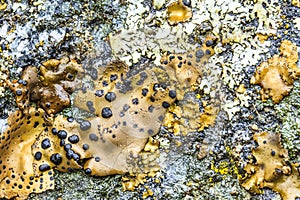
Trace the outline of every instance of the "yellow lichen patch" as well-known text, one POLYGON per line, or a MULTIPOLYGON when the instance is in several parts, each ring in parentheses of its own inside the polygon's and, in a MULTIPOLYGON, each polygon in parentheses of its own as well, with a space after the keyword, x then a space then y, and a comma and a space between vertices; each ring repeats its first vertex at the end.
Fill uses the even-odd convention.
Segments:
POLYGON ((142 198, 144 199, 150 196, 153 196, 153 191, 151 189, 147 189, 147 191, 143 193, 142 198))
POLYGON ((210 126, 214 125, 215 120, 217 116, 219 109, 211 105, 206 105, 204 108, 204 112, 201 113, 199 110, 200 108, 198 103, 192 100, 188 100, 183 103, 179 105, 174 105, 169 108, 163 123, 164 126, 168 128, 168 130, 176 135, 181 135, 185 136, 190 132, 201 131, 210 126))
MULTIPOLYGON (((90 113, 90 117, 83 119, 70 119, 60 116, 50 118, 45 116, 52 116, 70 103, 69 95, 78 85, 77 77, 82 71, 79 64, 74 60, 67 58, 59 60, 52 59, 43 63, 39 71, 34 67, 27 67, 23 72, 21 79, 17 81, 8 82, 10 87, 17 96, 17 102, 20 109, 16 115, 12 115, 10 127, 4 135, 13 135, 9 131, 16 132, 17 137, 7 138, 0 140, 3 152, 0 162, 11 165, 26 161, 25 168, 35 181, 40 177, 47 178, 42 185, 33 184, 34 188, 30 186, 25 191, 10 192, 10 187, 15 191, 16 186, 10 184, 12 180, 7 181, 8 186, 3 187, 4 197, 16 196, 17 192, 25 197, 32 192, 40 192, 53 187, 52 169, 56 169, 63 172, 70 171, 74 169, 84 169, 86 173, 98 176, 129 173, 129 180, 124 182, 124 187, 130 189, 145 181, 145 177, 153 177, 160 168, 158 161, 159 155, 158 142, 149 137, 158 133, 167 109, 172 106, 175 101, 183 99, 184 94, 194 90, 193 86, 197 84, 202 73, 202 67, 213 53, 212 46, 214 42, 211 38, 202 47, 191 53, 183 54, 169 54, 164 57, 169 60, 159 67, 149 63, 130 70, 124 62, 116 61, 99 69, 97 76, 93 76, 94 89, 81 88, 78 92, 74 102, 77 107, 90 113), (30 106, 31 101, 37 102, 45 111, 33 112, 30 106), (19 152, 25 152, 27 156, 20 157, 19 152), (17 124, 12 124, 12 120, 17 120, 17 124), (16 147, 10 144, 23 144, 16 147), (18 119, 19 115, 25 118, 18 119), (13 146, 19 151, 14 151, 13 146), (15 156, 19 160, 14 160, 15 156)), ((186 130, 196 130, 199 124, 198 118, 199 103, 192 99, 182 101, 179 111, 174 109, 186 130)), ((13 173, 17 173, 18 181, 31 184, 31 178, 21 174, 16 170, 23 170, 12 167, 1 174, 13 173)), ((20 190, 24 186, 18 186, 20 190)))
POLYGON ((99 78, 95 82, 95 86, 94 90, 80 91, 75 101, 75 105, 82 109, 90 112, 96 116, 85 120, 90 123, 90 127, 86 130, 79 129, 79 134, 82 142, 89 145, 87 152, 90 152, 93 157, 99 157, 101 162, 97 162, 93 159, 88 160, 84 165, 84 169, 90 169, 93 175, 105 175, 118 173, 122 173, 130 171, 130 166, 126 163, 129 156, 138 154, 144 147, 149 137, 157 133, 159 129, 167 108, 175 101, 176 95, 175 91, 174 96, 169 94, 171 91, 163 86, 157 79, 155 74, 149 65, 139 71, 128 71, 128 67, 123 62, 113 62, 99 74, 99 78), (107 169, 103 170, 105 166, 107 169))
POLYGON ((238 166, 234 163, 236 162, 234 159, 235 156, 240 156, 238 155, 232 155, 236 153, 233 151, 232 151, 231 147, 227 146, 226 145, 225 149, 230 158, 231 159, 225 160, 223 160, 219 161, 214 159, 212 162, 210 166, 211 170, 212 170, 222 175, 229 175, 227 174, 233 175, 239 178, 239 179, 242 178, 242 175, 240 175, 238 166))
POLYGON ((216 165, 213 163, 211 165, 211 170, 212 170, 223 175, 227 175, 229 172, 229 163, 224 161, 224 162, 219 163, 218 166, 214 166, 216 165))
POLYGON ((130 169, 129 174, 123 176, 122 178, 122 182, 123 190, 133 190, 140 185, 144 184, 148 180, 145 178, 150 177, 155 177, 158 171, 160 171, 160 167, 158 161, 157 161, 159 157, 160 154, 158 148, 159 143, 151 138, 150 138, 145 146, 144 150, 137 155, 138 156, 131 156, 129 161, 128 162, 131 166, 131 171, 130 169))
POLYGON ((25 110, 29 106, 31 101, 36 102, 49 114, 54 114, 60 111, 64 108, 70 105, 70 101, 69 94, 72 93, 79 84, 77 77, 82 71, 81 67, 74 59, 64 58, 60 60, 52 59, 44 62, 40 68, 40 75, 36 67, 30 66, 26 68, 23 72, 20 80, 7 81, 10 88, 16 95, 16 101, 18 106, 21 110, 25 110))
POLYGON ((260 43, 264 43, 269 37, 268 35, 259 33, 258 32, 257 36, 260 42, 260 43))
POLYGON ((54 168, 62 172, 66 172, 70 171, 74 169, 78 169, 83 168, 77 163, 80 159, 79 152, 82 158, 89 158, 90 154, 86 155, 82 149, 82 143, 78 134, 76 134, 73 130, 71 135, 69 132, 75 124, 75 122, 68 122, 67 119, 62 116, 59 116, 54 119, 53 124, 49 130, 43 132, 37 137, 35 141, 32 145, 32 154, 35 155, 40 154, 42 158, 40 159, 35 159, 33 164, 38 167, 34 170, 38 174, 44 171, 39 168, 42 166, 47 166, 47 171, 50 167, 52 169, 54 168))
POLYGON ((287 150, 282 147, 280 141, 280 134, 273 134, 264 132, 262 133, 256 133, 253 138, 258 143, 258 147, 252 150, 253 155, 255 158, 256 162, 247 164, 244 168, 246 172, 246 176, 242 179, 242 186, 251 191, 251 192, 260 193, 261 189, 265 187, 271 188, 275 191, 280 193, 283 199, 295 199, 296 197, 300 197, 300 181, 299 174, 296 164, 288 164, 288 154, 287 150))
POLYGON ((180 1, 175 2, 168 6, 167 11, 168 18, 168 22, 172 25, 177 24, 181 22, 185 22, 191 19, 192 17, 192 12, 191 8, 185 5, 182 0, 178 0, 180 1))
POLYGON ((0 198, 11 198, 26 199, 29 194, 33 192, 37 194, 49 189, 54 189, 53 171, 48 169, 49 171, 37 174, 33 170, 38 167, 33 162, 35 158, 33 157, 39 158, 39 155, 32 155, 31 147, 35 140, 43 131, 47 131, 48 127, 47 122, 44 118, 44 113, 41 109, 37 110, 30 108, 27 114, 23 114, 21 111, 17 111, 9 116, 8 122, 9 128, 1 135, 0 144, 0 166, 1 170, 0 177, 0 198))
POLYGON ((7 3, 6 3, 2 0, 1 0, 0 5, 0 10, 5 10, 7 7, 7 3))
POLYGON ((161 58, 161 63, 164 68, 169 76, 170 80, 170 85, 176 89, 177 93, 177 99, 182 101, 184 93, 189 92, 187 91, 192 91, 193 86, 198 83, 200 83, 200 79, 203 74, 209 72, 205 72, 203 66, 207 63, 209 58, 214 55, 214 51, 212 47, 215 41, 215 38, 209 35, 203 43, 202 47, 198 48, 193 51, 182 54, 173 54, 168 52, 161 58))
POLYGON ((300 7, 300 1, 298 0, 292 0, 292 5, 295 6, 300 7))
POLYGON ((251 79, 251 84, 259 84, 263 87, 261 91, 262 100, 264 101, 268 98, 271 97, 274 103, 278 103, 281 99, 289 93, 293 86, 294 79, 300 75, 300 71, 296 64, 298 59, 297 47, 292 43, 290 41, 284 40, 280 47, 280 55, 275 55, 267 61, 262 63, 258 66, 256 71, 254 75, 251 79))
POLYGON ((209 105, 205 107, 204 111, 200 116, 199 131, 205 130, 204 129, 204 128, 214 125, 217 115, 217 114, 219 110, 217 107, 214 107, 210 105, 209 105))

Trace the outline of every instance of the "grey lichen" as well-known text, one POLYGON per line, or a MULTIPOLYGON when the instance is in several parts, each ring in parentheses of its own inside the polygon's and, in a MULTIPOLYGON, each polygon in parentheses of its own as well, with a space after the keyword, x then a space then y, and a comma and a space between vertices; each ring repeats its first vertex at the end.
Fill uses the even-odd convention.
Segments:
POLYGON ((300 84, 297 80, 294 84, 294 88, 288 97, 284 98, 281 103, 275 106, 274 108, 282 123, 283 124, 279 127, 278 128, 278 132, 282 133, 282 138, 283 146, 288 149, 289 153, 290 156, 292 161, 300 162, 299 154, 300 152, 300 118, 299 120, 300 112, 300 84))

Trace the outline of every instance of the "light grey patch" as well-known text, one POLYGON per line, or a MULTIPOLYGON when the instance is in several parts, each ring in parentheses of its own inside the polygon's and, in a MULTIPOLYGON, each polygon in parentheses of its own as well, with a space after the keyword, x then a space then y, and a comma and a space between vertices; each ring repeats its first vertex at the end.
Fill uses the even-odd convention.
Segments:
POLYGON ((130 107, 128 104, 124 104, 123 109, 124 112, 128 111, 128 110, 130 107))
POLYGON ((116 129, 118 128, 118 125, 117 124, 113 124, 111 128, 116 129))
POLYGON ((136 82, 136 86, 137 84, 139 86, 144 84, 144 81, 143 80, 139 80, 136 82))
POLYGON ((119 115, 120 117, 124 117, 125 116, 124 112, 121 111, 119 115))
POLYGON ((196 51, 195 56, 200 59, 204 56, 204 54, 203 50, 200 49, 196 51))
POLYGON ((99 139, 97 135, 93 133, 92 133, 90 134, 89 135, 89 139, 92 141, 98 141, 98 139, 99 139))
POLYGON ((140 80, 142 81, 147 79, 148 77, 147 73, 145 72, 141 72, 140 75, 140 80))
POLYGON ((153 107, 152 105, 148 107, 148 112, 152 113, 154 109, 154 105, 153 107))
POLYGON ((161 121, 163 121, 164 117, 164 116, 161 115, 157 118, 161 121))
POLYGON ((115 86, 117 90, 118 88, 118 90, 122 88, 122 84, 119 82, 117 82, 115 86))

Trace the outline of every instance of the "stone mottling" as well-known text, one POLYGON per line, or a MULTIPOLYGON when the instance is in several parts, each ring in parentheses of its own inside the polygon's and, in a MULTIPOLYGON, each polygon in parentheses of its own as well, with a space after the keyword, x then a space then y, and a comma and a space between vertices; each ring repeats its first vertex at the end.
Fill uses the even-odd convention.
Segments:
MULTIPOLYGON (((111 60, 118 59, 126 62, 130 68, 138 68, 142 64, 154 60, 155 64, 159 65, 164 52, 183 53, 196 49, 207 33, 217 36, 217 42, 214 48, 215 55, 210 58, 200 83, 184 96, 184 100, 191 100, 200 112, 205 114, 206 101, 210 104, 215 99, 220 99, 221 109, 216 118, 214 127, 206 127, 203 131, 197 130, 184 136, 175 133, 163 127, 154 139, 160 141, 160 163, 161 170, 155 177, 146 177, 147 181, 133 191, 122 191, 121 176, 113 176, 98 178, 87 176, 81 172, 71 173, 55 173, 56 191, 51 191, 38 195, 30 195, 30 199, 71 198, 75 199, 116 198, 120 199, 141 198, 151 194, 154 198, 244 199, 280 199, 280 195, 269 189, 262 189, 264 193, 256 195, 245 190, 238 182, 236 177, 241 175, 243 166, 250 161, 254 144, 252 137, 255 133, 268 131, 281 133, 283 146, 288 149, 291 162, 298 162, 299 143, 298 80, 293 81, 293 88, 288 95, 275 105, 271 101, 261 102, 259 96, 260 86, 249 83, 260 63, 279 53, 282 41, 287 40, 299 47, 299 25, 300 11, 297 1, 226 1, 220 0, 184 1, 192 10, 191 20, 170 26, 167 13, 167 7, 176 1, 137 1, 133 0, 121 1, 104 1, 98 2, 72 0, 68 1, 57 1, 47 0, 30 2, 22 1, 5 1, 0 3, 0 103, 1 131, 3 133, 8 114, 15 110, 14 97, 4 81, 8 75, 12 79, 19 79, 24 68, 28 66, 38 66, 43 61, 73 55, 81 61, 88 76, 95 77, 97 69, 108 64, 111 60)), ((93 117, 94 104, 89 104, 89 111, 81 111, 76 108, 65 108, 62 113, 67 116, 69 121, 80 118, 93 117)), ((93 88, 93 80, 83 78, 82 87, 88 89, 93 88)), ((174 122, 179 120, 173 115, 174 122)), ((180 117, 188 122, 188 118, 180 117)), ((75 99, 71 95, 71 102, 75 99)))

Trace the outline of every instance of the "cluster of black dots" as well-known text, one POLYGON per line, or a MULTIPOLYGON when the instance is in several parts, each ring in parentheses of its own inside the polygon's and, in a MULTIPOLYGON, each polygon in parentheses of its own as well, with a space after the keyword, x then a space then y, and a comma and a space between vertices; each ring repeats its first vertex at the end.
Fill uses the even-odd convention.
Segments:
MULTIPOLYGON (((26 179, 28 176, 25 171, 21 174, 18 174, 20 178, 20 180, 17 180, 17 176, 13 173, 10 177, 5 180, 5 184, 10 185, 11 185, 11 189, 17 189, 21 190, 25 189, 27 190, 31 190, 35 193, 38 189, 42 191, 45 186, 45 179, 49 179, 50 180, 50 184, 49 187, 53 187, 54 181, 54 175, 52 171, 48 171, 46 175, 45 175, 42 173, 39 177, 29 176, 28 180, 26 179), (35 186, 38 185, 38 188, 35 186), (28 182, 28 183, 26 182, 27 180, 28 182)), ((5 188, 2 188, 2 190, 5 190, 5 188)))
MULTIPOLYGON (((51 129, 51 133, 55 136, 57 136, 60 140, 60 145, 65 151, 65 155, 62 155, 58 153, 54 153, 50 155, 50 160, 53 164, 57 166, 63 163, 63 159, 65 157, 69 160, 73 159, 74 161, 78 162, 80 159, 80 155, 76 153, 72 150, 72 144, 77 144, 79 141, 79 136, 75 134, 68 136, 68 133, 64 130, 58 130, 58 129, 54 127, 51 129)), ((44 151, 45 150, 49 149, 51 146, 51 142, 49 138, 46 138, 41 141, 41 147, 44 151)), ((51 169, 51 166, 45 163, 40 165, 39 166, 39 170, 42 172, 47 171, 51 169)), ((43 159, 43 155, 41 151, 36 151, 34 155, 35 160, 39 161, 43 159)), ((69 168, 67 169, 70 171, 73 169, 69 168)), ((62 169, 65 169, 64 165, 63 167, 62 165, 62 169)), ((67 164, 71 164, 68 161, 67 164)))
MULTIPOLYGON (((216 41, 212 39, 207 39, 209 40, 206 40, 202 47, 198 48, 194 53, 188 53, 185 55, 176 55, 172 54, 169 50, 167 53, 167 60, 163 60, 162 63, 165 65, 167 65, 172 62, 175 61, 176 65, 178 68, 182 68, 183 65, 186 64, 190 67, 193 63, 193 59, 196 63, 200 63, 201 59, 203 59, 206 55, 206 57, 212 55, 211 47, 213 47, 216 43, 216 41)), ((204 66, 206 64, 206 60, 204 60, 203 62, 204 66)))

